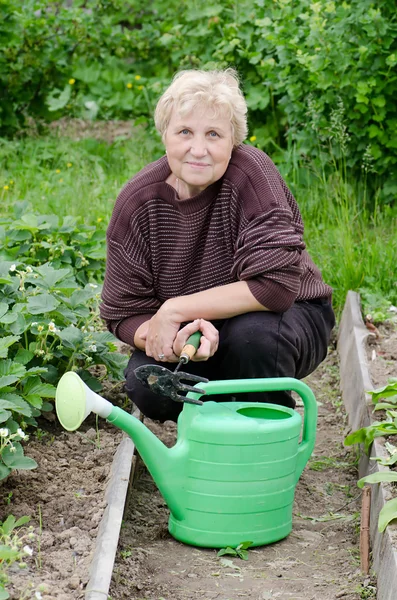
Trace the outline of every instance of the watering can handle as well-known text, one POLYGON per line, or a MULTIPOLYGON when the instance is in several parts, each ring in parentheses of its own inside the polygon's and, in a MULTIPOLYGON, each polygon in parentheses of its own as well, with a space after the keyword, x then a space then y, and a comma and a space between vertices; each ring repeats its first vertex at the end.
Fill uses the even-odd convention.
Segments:
MULTIPOLYGON (((318 411, 317 404, 314 394, 310 387, 301 381, 294 378, 286 378, 267 378, 213 381, 197 384, 206 392, 206 396, 213 394, 232 394, 250 392, 295 391, 302 399, 304 406, 304 419, 302 437, 298 450, 296 473, 296 481, 298 480, 314 448, 315 443, 318 411)), ((190 392, 187 397, 199 399, 201 395, 190 392)))

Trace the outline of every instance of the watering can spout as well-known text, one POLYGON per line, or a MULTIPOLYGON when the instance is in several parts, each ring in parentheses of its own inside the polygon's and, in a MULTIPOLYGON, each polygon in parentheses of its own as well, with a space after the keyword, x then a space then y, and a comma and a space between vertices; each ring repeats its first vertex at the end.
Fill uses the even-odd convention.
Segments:
POLYGON ((58 384, 56 394, 56 410, 59 421, 66 430, 71 431, 78 429, 86 417, 92 412, 104 418, 130 436, 165 500, 173 516, 178 520, 183 520, 183 511, 177 497, 179 486, 178 480, 182 475, 186 449, 183 443, 177 445, 170 449, 165 446, 140 420, 106 400, 91 390, 75 372, 68 372, 63 375, 58 384))

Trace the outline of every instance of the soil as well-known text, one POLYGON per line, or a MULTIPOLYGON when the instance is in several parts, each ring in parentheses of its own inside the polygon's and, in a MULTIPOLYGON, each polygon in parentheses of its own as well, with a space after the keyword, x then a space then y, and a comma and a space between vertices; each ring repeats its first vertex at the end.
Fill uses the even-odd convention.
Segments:
POLYGON ((377 328, 375 332, 371 332, 367 340, 366 349, 370 375, 374 388, 382 387, 387 384, 389 378, 393 377, 397 377, 397 326, 396 322, 388 321, 377 328))
MULTIPOLYGON (((139 468, 123 526, 110 591, 111 600, 237 600, 242 597, 257 600, 275 599, 284 600, 333 600, 337 598, 348 600, 375 597, 375 588, 371 579, 360 576, 358 543, 361 494, 357 487, 356 450, 342 446, 346 431, 346 419, 339 393, 337 354, 332 349, 327 359, 307 381, 320 401, 318 434, 315 450, 296 488, 292 533, 284 540, 271 545, 250 549, 247 562, 232 556, 217 557, 217 550, 192 547, 178 542, 169 535, 167 528, 169 512, 153 481, 142 464, 139 468)), ((145 420, 152 430, 169 446, 175 442, 175 424, 168 422, 162 426, 145 420)))
MULTIPOLYGON (((33 557, 25 556, 26 568, 20 568, 15 562, 9 574, 11 586, 7 587, 12 600, 20 600, 33 597, 35 591, 40 591, 44 600, 79 600, 83 598, 98 529, 105 507, 104 496, 114 454, 122 438, 123 433, 101 420, 99 429, 93 416, 89 417, 76 433, 65 432, 58 423, 54 413, 49 413, 49 420, 41 418, 38 429, 31 437, 25 448, 25 454, 36 460, 39 466, 36 470, 13 472, 0 487, 0 520, 10 514, 18 518, 27 514, 31 519, 27 526, 32 525, 35 539, 27 543, 33 550, 33 557)), ((126 397, 119 387, 105 395, 114 403, 126 403, 126 397)))

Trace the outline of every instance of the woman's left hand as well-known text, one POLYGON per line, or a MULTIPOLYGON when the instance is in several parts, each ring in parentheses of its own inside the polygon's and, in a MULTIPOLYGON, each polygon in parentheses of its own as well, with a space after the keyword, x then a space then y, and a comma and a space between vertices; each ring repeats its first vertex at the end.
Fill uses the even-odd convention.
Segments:
POLYGON ((152 357, 157 361, 172 362, 178 362, 179 358, 175 354, 173 350, 173 345, 181 323, 174 321, 159 311, 147 322, 147 333, 140 338, 145 340, 145 352, 147 356, 152 357))

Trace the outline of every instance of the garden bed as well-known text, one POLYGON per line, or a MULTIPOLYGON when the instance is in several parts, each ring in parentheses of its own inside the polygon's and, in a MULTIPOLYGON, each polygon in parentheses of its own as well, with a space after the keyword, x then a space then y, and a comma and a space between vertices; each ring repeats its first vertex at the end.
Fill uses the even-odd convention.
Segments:
MULTIPOLYGON (((26 568, 20 569, 15 563, 10 574, 11 585, 8 589, 13 600, 33 598, 38 591, 44 600, 78 600, 84 598, 84 589, 87 584, 99 527, 106 507, 105 492, 109 482, 113 458, 123 436, 122 432, 101 420, 97 423, 93 416, 89 417, 77 432, 71 433, 64 431, 56 420, 54 412, 49 414, 50 421, 41 417, 38 430, 32 435, 25 448, 26 454, 36 460, 39 466, 36 470, 13 472, 0 488, 3 515, 12 514, 17 517, 30 516, 35 539, 28 543, 33 551, 32 557, 26 556, 26 568)), ((125 394, 114 392, 106 395, 115 403, 125 402, 125 394)))

